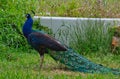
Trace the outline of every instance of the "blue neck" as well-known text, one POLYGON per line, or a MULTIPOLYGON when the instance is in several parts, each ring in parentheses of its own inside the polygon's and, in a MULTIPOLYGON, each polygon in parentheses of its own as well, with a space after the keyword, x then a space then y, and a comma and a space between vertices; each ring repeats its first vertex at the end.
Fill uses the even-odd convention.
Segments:
POLYGON ((32 31, 32 29, 33 21, 31 17, 27 18, 27 19, 23 26, 22 30, 25 37, 27 38, 28 36, 32 31))

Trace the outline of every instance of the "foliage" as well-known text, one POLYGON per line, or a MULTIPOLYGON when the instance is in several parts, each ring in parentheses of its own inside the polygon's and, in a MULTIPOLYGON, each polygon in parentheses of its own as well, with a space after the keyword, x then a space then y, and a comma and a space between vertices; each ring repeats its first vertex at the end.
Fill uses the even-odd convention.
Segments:
POLYGON ((99 18, 102 17, 106 17, 113 18, 111 17, 116 18, 114 17, 119 18, 120 16, 120 12, 119 14, 120 10, 120 1, 118 0, 59 0, 61 1, 53 0, 55 1, 47 0, 41 0, 39 3, 39 5, 36 10, 37 14, 37 15, 41 15, 56 16, 62 16, 77 17, 96 17, 94 18, 99 17, 99 18))
MULTIPOLYGON (((1 24, 0 29, 0 42, 1 40, 3 44, 4 43, 7 47, 8 46, 16 48, 19 48, 23 46, 26 46, 28 49, 28 45, 26 41, 23 36, 21 30, 22 32, 22 27, 24 23, 25 19, 25 15, 26 13, 30 13, 33 17, 33 12, 32 14, 31 10, 35 10, 37 6, 34 4, 37 4, 38 1, 33 1, 35 0, 28 1, 24 0, 20 1, 19 0, 17 1, 12 0, 8 1, 0 1, 0 7, 1 5, 0 10, 1 8, 0 13, 0 26, 1 24), (34 6, 31 6, 32 5, 34 6)), ((38 27, 39 24, 37 24, 39 23, 35 21, 34 27, 36 27, 38 29, 43 29, 47 31, 49 31, 47 27, 38 27)))
POLYGON ((81 24, 78 24, 76 21, 77 25, 65 25, 61 26, 61 27, 58 31, 59 38, 62 39, 62 40, 66 45, 66 42, 70 41, 68 42, 70 43, 67 43, 68 44, 72 47, 76 49, 79 53, 84 54, 92 53, 92 52, 96 53, 94 52, 99 52, 105 54, 111 51, 111 42, 114 31, 115 30, 110 30, 111 26, 110 23, 105 23, 105 22, 100 20, 96 21, 93 21, 90 20, 86 21, 82 21, 81 24))
POLYGON ((27 44, 26 45, 26 40, 24 40, 22 36, 18 34, 18 33, 15 27, 14 28, 14 24, 21 32, 21 29, 25 19, 23 19, 26 12, 30 12, 30 9, 35 8, 29 5, 33 4, 32 3, 32 1, 30 2, 31 4, 30 4, 26 1, 18 1, 20 0, 16 1, 12 0, 8 1, 7 0, 3 1, 0 1, 1 4, 0 5, 1 6, 0 9, 1 9, 0 12, 1 15, 0 16, 1 17, 0 20, 0 26, 1 24, 0 28, 1 32, 0 30, 1 37, 0 35, 0 41, 2 41, 2 43, 3 43, 7 46, 11 46, 15 48, 18 48, 22 46, 26 46, 27 44))
MULTIPOLYGON (((31 10, 35 11, 36 15, 47 15, 49 14, 51 16, 69 16, 86 17, 117 17, 119 15, 119 0, 117 3, 117 0, 109 0, 111 1, 103 0, 105 1, 101 0, 102 1, 98 3, 99 0, 91 0, 87 1, 79 0, 68 0, 70 1, 63 0, 59 1, 43 0, 30 0, 28 1, 24 0, 20 1, 18 0, 14 1, 14 0, 5 1, 1 0, 0 3, 0 26, 1 24, 0 29, 0 41, 1 41, 8 46, 13 46, 11 47, 19 48, 19 47, 27 45, 26 42, 27 44, 26 40, 24 40, 22 36, 19 35, 17 31, 13 26, 14 24, 21 32, 21 27, 22 27, 25 20, 25 17, 24 17, 26 13, 31 13, 31 10), (108 7, 111 7, 111 3, 113 8, 115 9, 114 10, 108 7), (116 7, 118 7, 118 8, 114 8, 116 7), (104 15, 101 14, 105 13, 104 14, 104 15), (107 15, 108 14, 110 15, 107 15)), ((50 33, 52 32, 47 29, 42 27, 40 28, 44 29, 50 32, 50 33)), ((35 28, 39 29, 39 27, 37 27, 35 28)))

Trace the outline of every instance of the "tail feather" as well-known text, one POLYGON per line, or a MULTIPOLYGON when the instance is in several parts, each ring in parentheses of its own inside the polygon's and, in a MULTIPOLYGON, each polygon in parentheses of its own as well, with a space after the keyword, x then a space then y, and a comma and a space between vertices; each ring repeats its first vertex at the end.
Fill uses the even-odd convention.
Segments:
POLYGON ((67 49, 69 50, 62 52, 57 53, 59 52, 55 53, 57 52, 52 53, 54 52, 49 53, 53 59, 57 60, 58 61, 59 61, 64 64, 70 69, 74 71, 78 71, 88 73, 104 73, 102 74, 107 73, 112 73, 118 75, 120 75, 120 70, 118 69, 116 69, 108 68, 100 64, 97 64, 89 60, 76 52, 72 49, 70 48, 67 49))

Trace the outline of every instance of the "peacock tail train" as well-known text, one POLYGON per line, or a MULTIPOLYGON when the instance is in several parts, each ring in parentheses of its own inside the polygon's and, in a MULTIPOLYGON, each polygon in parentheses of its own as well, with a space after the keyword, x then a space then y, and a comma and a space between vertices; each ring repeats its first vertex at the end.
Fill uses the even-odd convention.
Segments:
POLYGON ((67 66, 67 68, 71 70, 76 71, 87 73, 102 73, 103 74, 108 73, 112 73, 116 75, 120 75, 120 69, 116 69, 108 68, 100 64, 97 64, 89 60, 76 52, 71 48, 67 48, 69 49, 67 51, 63 51, 58 53, 59 52, 49 52, 50 55, 54 60, 59 61, 61 61, 59 62, 67 66))

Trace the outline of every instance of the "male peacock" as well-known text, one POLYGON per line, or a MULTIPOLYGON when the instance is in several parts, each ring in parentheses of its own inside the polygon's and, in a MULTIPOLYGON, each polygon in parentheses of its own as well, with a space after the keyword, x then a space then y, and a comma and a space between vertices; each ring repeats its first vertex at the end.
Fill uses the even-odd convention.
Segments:
POLYGON ((60 42, 49 36, 42 31, 34 30, 32 30, 33 21, 30 14, 28 14, 26 15, 27 19, 26 22, 25 22, 22 30, 24 35, 27 39, 28 43, 36 50, 38 51, 41 59, 40 67, 41 69, 44 57, 44 53, 48 53, 47 48, 48 48, 55 51, 65 51, 68 49, 66 47, 61 45, 60 42))
POLYGON ((58 61, 59 61, 64 64, 70 69, 76 71, 91 73, 111 73, 115 74, 120 75, 120 70, 116 69, 108 68, 103 66, 99 64, 94 63, 77 53, 71 48, 65 46, 55 39, 49 36, 42 31, 34 30, 32 30, 33 21, 30 15, 31 14, 27 14, 26 16, 27 18, 26 22, 25 22, 22 30, 24 35, 26 38, 28 42, 33 48, 39 52, 41 58, 40 69, 42 66, 44 55, 44 53, 47 53, 54 59, 58 61), (55 52, 50 52, 48 53, 48 49, 50 49, 54 51, 57 51, 55 52))

